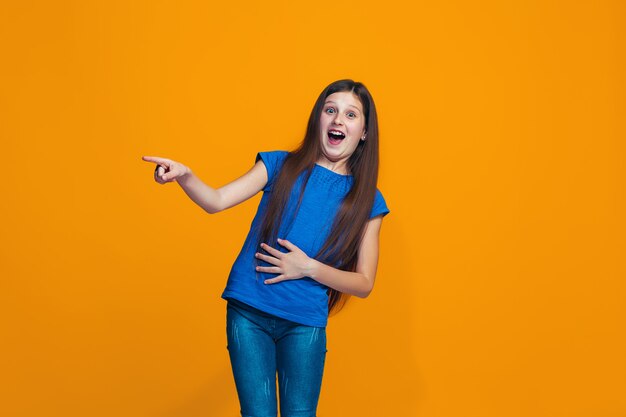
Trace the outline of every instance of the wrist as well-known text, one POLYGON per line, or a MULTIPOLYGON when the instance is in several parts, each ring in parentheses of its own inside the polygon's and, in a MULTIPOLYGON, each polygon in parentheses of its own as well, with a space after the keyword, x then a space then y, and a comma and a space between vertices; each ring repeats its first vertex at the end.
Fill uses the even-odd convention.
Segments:
POLYGON ((188 180, 188 179, 192 177, 192 172, 190 168, 185 166, 185 170, 184 173, 179 176, 178 175, 177 181, 179 182, 183 181, 183 182, 188 180))
POLYGON ((307 276, 315 280, 317 279, 321 263, 315 259, 311 258, 309 258, 306 269, 307 269, 306 276, 307 276))

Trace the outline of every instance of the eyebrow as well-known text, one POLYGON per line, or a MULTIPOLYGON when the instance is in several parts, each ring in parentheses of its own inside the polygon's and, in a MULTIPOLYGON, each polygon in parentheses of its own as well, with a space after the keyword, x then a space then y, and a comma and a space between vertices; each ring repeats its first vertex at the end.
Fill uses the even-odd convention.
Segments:
MULTIPOLYGON (((357 111, 362 112, 359 108, 353 105, 349 105, 347 106, 352 107, 356 109, 357 111)), ((324 104, 330 103, 337 104, 336 102, 332 101, 328 100, 330 101, 326 101, 324 104)))

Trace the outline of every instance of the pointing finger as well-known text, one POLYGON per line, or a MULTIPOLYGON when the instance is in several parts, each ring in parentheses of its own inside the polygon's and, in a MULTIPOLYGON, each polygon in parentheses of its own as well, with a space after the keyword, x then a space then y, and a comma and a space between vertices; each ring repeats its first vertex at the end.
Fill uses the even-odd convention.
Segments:
POLYGON ((150 156, 142 156, 142 160, 159 164, 164 166, 169 167, 171 161, 165 158, 150 156))

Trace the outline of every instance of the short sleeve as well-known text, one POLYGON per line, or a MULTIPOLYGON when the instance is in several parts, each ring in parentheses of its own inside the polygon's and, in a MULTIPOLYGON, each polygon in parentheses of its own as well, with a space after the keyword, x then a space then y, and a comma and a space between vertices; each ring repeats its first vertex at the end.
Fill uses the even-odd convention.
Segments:
POLYGON ((259 152, 256 156, 255 163, 261 159, 266 168, 268 176, 268 181, 266 185, 262 191, 266 191, 270 189, 277 175, 280 170, 285 159, 289 152, 283 151, 270 151, 268 152, 259 152))
POLYGON ((377 188, 376 192, 373 206, 370 215, 370 219, 380 215, 384 216, 390 212, 389 208, 388 208, 385 200, 381 192, 377 188))

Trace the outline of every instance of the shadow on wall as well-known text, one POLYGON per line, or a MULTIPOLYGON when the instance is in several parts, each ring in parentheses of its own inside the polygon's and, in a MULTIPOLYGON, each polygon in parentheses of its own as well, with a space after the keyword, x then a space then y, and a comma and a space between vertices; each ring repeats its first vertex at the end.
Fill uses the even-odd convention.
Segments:
POLYGON ((226 363, 208 379, 183 403, 176 407, 162 413, 158 417, 197 417, 218 416, 239 415, 239 406, 231 370, 228 363, 226 363), (224 384, 232 384, 232 390, 229 390, 228 394, 224 394, 224 384))
MULTIPOLYGON (((412 235, 400 219, 394 219, 390 216, 385 222, 381 251, 381 258, 374 292, 365 300, 353 296, 340 313, 330 318, 327 330, 329 337, 324 379, 318 410, 318 415, 353 417, 377 417, 387 415, 399 415, 416 416, 425 397, 425 385, 418 371, 418 342, 415 338, 417 302, 418 274, 415 265, 417 254, 408 253, 408 242, 412 235), (384 238, 385 235, 394 237, 393 241, 384 238)), ((239 404, 227 354, 224 352, 224 361, 211 377, 178 406, 163 412, 159 417, 195 417, 239 415, 239 404)))
POLYGON ((385 220, 381 237, 380 260, 374 291, 367 299, 352 297, 341 312, 329 319, 329 349, 327 359, 327 370, 320 405, 320 415, 352 417, 404 416, 417 416, 425 394, 424 383, 418 372, 417 344, 414 333, 417 327, 415 323, 418 281, 416 268, 412 267, 417 260, 416 255, 408 253, 410 232, 403 223, 397 209, 385 220), (393 241, 385 236, 393 237, 393 241))

